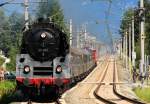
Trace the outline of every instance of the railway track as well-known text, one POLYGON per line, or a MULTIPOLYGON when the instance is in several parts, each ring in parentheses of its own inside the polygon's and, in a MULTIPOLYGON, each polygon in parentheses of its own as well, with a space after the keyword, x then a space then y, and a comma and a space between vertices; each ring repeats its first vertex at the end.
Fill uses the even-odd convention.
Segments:
POLYGON ((100 83, 97 87, 93 93, 96 98, 101 101, 108 104, 146 104, 142 102, 135 99, 127 98, 129 97, 120 94, 117 90, 117 84, 116 84, 118 80, 117 78, 118 78, 117 74, 116 63, 114 59, 113 60, 113 61, 109 63, 109 64, 105 70, 101 78, 99 83, 100 83), (104 82, 110 83, 108 82, 113 82, 113 84, 104 84, 104 82))
MULTIPOLYGON (((99 76, 94 78, 97 81, 99 80, 100 74, 96 72, 96 70, 93 70, 87 78, 84 79, 85 82, 88 81, 88 79, 94 80, 93 79, 90 79, 97 75, 93 75, 93 74, 98 74, 97 76, 99 76)), ((42 104, 38 102, 38 101, 36 102, 36 101, 29 100, 24 102, 13 102, 11 104, 42 104)), ((66 103, 64 102, 64 100, 61 100, 65 98, 61 98, 54 102, 44 103, 44 104, 71 104, 66 102, 66 103)), ((98 66, 99 68, 97 68, 97 72, 99 68, 103 66, 104 68, 108 62, 107 62, 108 61, 108 57, 106 56, 106 58, 105 57, 103 61, 100 61, 100 63, 99 63, 100 65, 98 66)), ((79 103, 76 103, 76 104, 79 104, 79 103)), ((93 104, 92 102, 91 104, 93 104)), ((87 89, 88 90, 88 89, 87 89)), ((70 98, 71 99, 71 98, 70 98)), ((81 104, 81 103, 80 103, 81 104)))
POLYGON ((109 60, 110 56, 108 56, 110 55, 106 56, 101 60, 100 60, 98 65, 97 66, 83 81, 79 83, 74 87, 65 93, 62 97, 63 100, 64 98, 65 103, 68 104, 97 104, 99 103, 95 102, 95 97, 93 95, 93 88, 94 90, 97 85, 96 84, 99 80, 102 74, 101 74, 105 68, 106 68, 109 63, 109 60))

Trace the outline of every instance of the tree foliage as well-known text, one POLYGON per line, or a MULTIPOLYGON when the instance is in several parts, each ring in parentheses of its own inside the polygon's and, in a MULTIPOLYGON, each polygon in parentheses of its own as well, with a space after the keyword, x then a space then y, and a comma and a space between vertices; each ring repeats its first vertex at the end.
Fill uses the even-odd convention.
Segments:
MULTIPOLYGON (((17 12, 14 12, 8 16, 5 13, 1 8, 0 11, 0 45, 0 50, 2 50, 5 54, 6 56, 10 58, 11 62, 6 65, 7 66, 7 70, 15 70, 16 58, 16 54, 17 54, 19 50, 19 46, 21 42, 22 34, 22 30, 24 26, 24 15, 17 12)), ((39 18, 43 17, 46 18, 51 18, 51 21, 55 23, 60 27, 67 33, 68 33, 68 31, 65 24, 64 19, 63 11, 62 10, 58 0, 48 0, 48 3, 39 3, 37 7, 36 17, 39 18)))
POLYGON ((1 21, 0 22, 0 50, 2 50, 5 54, 6 56, 10 58, 11 62, 7 64, 7 70, 15 70, 15 62, 16 64, 15 58, 17 57, 15 57, 18 51, 20 42, 22 35, 22 33, 21 32, 24 25, 23 19, 23 15, 16 12, 13 12, 10 16, 6 16, 3 10, 1 8, 0 11, 0 20, 3 20, 1 21))
POLYGON ((121 35, 124 36, 126 31, 128 30, 129 26, 130 23, 131 25, 131 21, 133 14, 133 10, 134 9, 130 8, 126 11, 125 12, 123 15, 123 17, 121 21, 120 30, 121 35))
POLYGON ((145 10, 145 37, 146 35, 145 42, 145 50, 146 54, 150 55, 150 1, 149 0, 145 0, 145 3, 144 4, 146 9, 145 10))
MULTIPOLYGON (((139 11, 138 9, 134 9, 128 8, 125 12, 122 19, 120 27, 120 32, 123 37, 124 35, 124 31, 129 29, 128 28, 128 27, 131 22, 131 17, 134 16, 135 24, 134 23, 135 27, 135 42, 136 42, 135 46, 136 44, 135 48, 137 55, 136 53, 137 57, 136 60, 139 64, 140 56, 140 22, 139 11)), ((145 34, 146 38, 145 39, 145 51, 147 55, 150 55, 150 50, 149 52, 150 48, 150 1, 148 0, 144 0, 145 12, 145 34)), ((138 5, 139 7, 139 2, 138 5)))
POLYGON ((37 16, 35 17, 40 18, 48 18, 53 22, 59 26, 61 28, 67 33, 68 33, 68 30, 65 24, 64 19, 63 11, 60 5, 58 0, 48 0, 48 3, 39 3, 38 8, 37 6, 38 12, 36 14, 37 16))
POLYGON ((0 49, 7 53, 9 49, 10 41, 10 26, 8 25, 10 25, 8 20, 10 19, 6 16, 5 15, 4 11, 1 9, 0 10, 0 21, 1 19, 0 24, 0 49))
POLYGON ((0 58, 0 68, 2 66, 5 61, 5 59, 1 57, 0 58))
POLYGON ((16 55, 19 51, 19 47, 21 43, 22 34, 22 30, 24 26, 24 17, 23 15, 16 12, 13 12, 9 17, 9 21, 11 25, 10 24, 11 29, 10 36, 11 40, 10 43, 12 44, 9 44, 9 48, 8 55, 11 60, 12 61, 5 66, 7 66, 7 70, 15 70, 16 64, 16 55))

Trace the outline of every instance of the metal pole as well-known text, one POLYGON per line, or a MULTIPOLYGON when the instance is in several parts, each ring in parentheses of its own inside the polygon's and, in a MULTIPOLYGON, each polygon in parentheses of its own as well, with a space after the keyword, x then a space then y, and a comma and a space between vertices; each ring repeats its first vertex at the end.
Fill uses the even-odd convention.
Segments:
POLYGON ((126 54, 125 47, 125 35, 123 38, 123 57, 124 65, 126 61, 125 60, 125 52, 126 54))
POLYGON ((84 47, 86 47, 87 34, 86 25, 85 23, 84 27, 84 31, 83 29, 84 33, 84 47))
POLYGON ((125 54, 126 66, 126 70, 128 67, 128 58, 127 60, 128 55, 128 51, 127 42, 128 42, 127 37, 127 32, 126 30, 125 37, 125 54))
POLYGON ((120 44, 120 57, 122 60, 122 42, 123 44, 122 40, 123 41, 121 37, 120 44))
POLYGON ((145 58, 144 65, 144 74, 146 72, 147 64, 147 55, 145 53, 145 57, 144 60, 145 58))
POLYGON ((70 19, 69 27, 70 37, 70 46, 72 46, 72 19, 70 19))
POLYGON ((129 43, 129 69, 130 69, 131 57, 131 24, 129 24, 129 37, 128 35, 129 43))
POLYGON ((135 66, 135 55, 136 57, 135 50, 135 46, 134 41, 135 43, 134 34, 134 15, 132 18, 132 64, 134 68, 135 66))
POLYGON ((141 21, 140 25, 141 31, 140 35, 141 41, 141 64, 140 73, 143 77, 142 73, 143 74, 144 60, 144 43, 145 37, 144 30, 145 32, 144 27, 145 21, 144 23, 145 19, 144 15, 142 15, 144 11, 144 0, 140 0, 140 7, 141 21))
POLYGON ((25 30, 28 30, 29 29, 28 25, 29 27, 29 14, 28 10, 29 6, 29 1, 28 0, 24 0, 25 12, 24 11, 25 19, 25 30))
POLYGON ((147 70, 148 72, 149 60, 149 55, 147 55, 147 70))
POLYGON ((77 48, 80 48, 80 37, 79 39, 80 36, 80 32, 78 28, 77 30, 77 48))

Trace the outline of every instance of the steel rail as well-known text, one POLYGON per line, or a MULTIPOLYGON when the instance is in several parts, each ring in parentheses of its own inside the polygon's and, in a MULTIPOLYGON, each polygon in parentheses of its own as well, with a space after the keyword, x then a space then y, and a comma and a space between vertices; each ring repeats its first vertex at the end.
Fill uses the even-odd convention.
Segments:
POLYGON ((108 63, 103 76, 101 80, 99 85, 97 87, 93 93, 94 95, 97 99, 102 101, 108 104, 115 104, 115 103, 102 97, 98 94, 98 92, 102 84, 101 84, 103 81, 105 77, 108 70, 108 65, 109 67, 110 62, 108 63))
POLYGON ((116 82, 116 69, 117 71, 116 64, 116 60, 114 63, 114 69, 113 76, 114 74, 113 80, 114 84, 113 85, 113 93, 119 97, 121 99, 123 99, 132 103, 137 104, 146 104, 146 103, 139 101, 140 100, 130 98, 119 93, 117 90, 115 82, 116 82))
MULTIPOLYGON (((136 104, 147 104, 136 99, 132 99, 126 96, 122 95, 117 91, 116 86, 117 85, 116 82, 116 71, 115 73, 116 69, 116 61, 114 61, 114 65, 113 78, 113 85, 112 83, 113 87, 113 93, 118 97, 123 100, 125 100, 131 103, 136 104)), ((96 98, 101 101, 107 104, 117 104, 117 103, 107 99, 99 95, 98 92, 100 88, 103 84, 102 83, 104 79, 106 76, 107 70, 108 72, 108 66, 109 66, 108 64, 107 68, 106 68, 102 78, 99 85, 97 87, 93 93, 96 98)))

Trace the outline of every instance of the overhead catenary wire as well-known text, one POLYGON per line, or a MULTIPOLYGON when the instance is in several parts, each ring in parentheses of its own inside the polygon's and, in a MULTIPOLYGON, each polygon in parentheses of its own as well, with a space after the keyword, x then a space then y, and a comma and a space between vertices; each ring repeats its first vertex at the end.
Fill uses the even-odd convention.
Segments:
MULTIPOLYGON (((110 42, 112 43, 109 43, 113 46, 111 47, 114 47, 114 43, 112 35, 110 28, 109 24, 110 26, 109 21, 109 17, 111 12, 112 0, 108 0, 108 4, 109 2, 108 6, 108 10, 106 12, 105 16, 106 26, 106 30, 108 34, 110 37, 110 42)), ((112 50, 113 50, 113 49, 112 48, 112 50)))
MULTIPOLYGON (((109 16, 113 14, 111 14, 111 8, 112 10, 111 6, 113 2, 116 2, 113 0, 90 0, 93 1, 104 1, 109 2, 108 10, 106 14, 105 19, 107 19, 107 21, 105 21, 106 25, 107 32, 111 39, 111 43, 113 43, 113 39, 110 25, 109 20, 109 16)), ((47 0, 43 1, 45 0, 41 1, 30 1, 30 3, 47 3, 47 0)), ((12 3, 8 3, 11 4, 23 4, 23 2, 10 2, 12 3)), ((120 2, 126 1, 127 0, 124 0, 120 2)), ((124 5, 126 5, 125 3, 127 2, 124 2, 124 5)), ((59 21, 62 22, 64 21, 59 21)), ((125 10, 125 6, 124 7, 125 10)), ((13 1, 14 1, 15 0, 13 0, 13 1)), ((120 0, 118 0, 118 1, 119 1, 120 0)), ((57 16, 57 13, 56 14, 57 16)))
POLYGON ((13 1, 15 0, 9 0, 5 2, 0 4, 0 8, 1 7, 12 2, 13 1))
MULTIPOLYGON (((20 4, 18 5, 23 4, 25 3, 23 2, 12 2, 16 0, 9 0, 5 2, 0 4, 0 6, 3 6, 7 4, 15 4, 13 5, 20 4)), ((45 0, 43 1, 34 1, 30 2, 32 1, 29 2, 34 4, 35 3, 47 3, 49 1, 45 0)))

